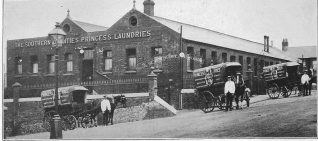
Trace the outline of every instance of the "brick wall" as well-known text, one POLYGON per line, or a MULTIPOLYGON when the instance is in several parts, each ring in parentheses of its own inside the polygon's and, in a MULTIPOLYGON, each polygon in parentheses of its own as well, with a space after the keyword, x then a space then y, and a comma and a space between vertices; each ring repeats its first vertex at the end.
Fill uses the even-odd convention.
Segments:
MULTIPOLYGON (((114 123, 119 123, 137 121, 141 120, 157 118, 162 117, 173 116, 174 114, 159 104, 155 102, 149 102, 149 97, 127 97, 127 108, 125 108, 120 103, 116 108, 114 116, 114 123)), ((40 101, 31 101, 29 102, 20 102, 18 107, 19 113, 16 118, 18 122, 17 126, 15 127, 17 130, 17 134, 20 135, 35 133, 42 132, 47 132, 42 126, 42 121, 44 114, 41 103, 40 101)), ((11 125, 13 119, 12 114, 13 102, 3 103, 7 108, 8 106, 8 110, 4 112, 4 128, 7 135, 9 135, 13 129, 12 124, 11 125)), ((101 124, 102 114, 98 114, 98 123, 101 124)))

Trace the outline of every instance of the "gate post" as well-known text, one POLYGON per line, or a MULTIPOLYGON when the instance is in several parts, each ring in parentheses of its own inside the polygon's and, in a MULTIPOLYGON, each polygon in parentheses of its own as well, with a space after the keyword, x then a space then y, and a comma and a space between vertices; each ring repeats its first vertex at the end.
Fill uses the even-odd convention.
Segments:
POLYGON ((12 85, 13 89, 13 112, 12 116, 13 115, 12 121, 11 125, 12 123, 12 135, 17 135, 19 129, 18 124, 19 124, 18 122, 19 106, 19 100, 20 90, 22 86, 20 83, 17 82, 12 85))
POLYGON ((157 76, 158 75, 154 74, 153 69, 154 71, 154 67, 151 67, 151 71, 149 75, 148 76, 148 84, 149 100, 152 101, 153 101, 155 96, 157 95, 158 88, 157 85, 157 76))

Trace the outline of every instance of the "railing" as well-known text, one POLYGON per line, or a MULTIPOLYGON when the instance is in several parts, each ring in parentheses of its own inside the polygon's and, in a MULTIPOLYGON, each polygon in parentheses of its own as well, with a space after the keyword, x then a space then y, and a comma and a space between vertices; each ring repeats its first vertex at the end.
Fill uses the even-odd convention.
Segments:
MULTIPOLYGON (((90 86, 94 86, 109 85, 127 84, 145 83, 149 82, 147 78, 130 78, 132 79, 127 78, 127 79, 108 80, 100 81, 95 81, 77 82, 59 82, 59 87, 71 86, 72 85, 90 86)), ((55 84, 54 83, 50 83, 48 84, 33 84, 29 85, 27 84, 22 86, 23 89, 35 89, 50 88, 54 88, 55 84)))

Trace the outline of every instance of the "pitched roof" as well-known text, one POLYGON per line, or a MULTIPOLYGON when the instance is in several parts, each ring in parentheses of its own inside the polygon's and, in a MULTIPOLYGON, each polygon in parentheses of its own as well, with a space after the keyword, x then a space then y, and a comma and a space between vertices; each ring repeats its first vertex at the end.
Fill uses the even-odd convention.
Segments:
POLYGON ((296 59, 304 57, 302 58, 317 58, 316 49, 318 47, 314 46, 302 46, 300 47, 288 47, 288 49, 285 53, 289 56, 296 59))
POLYGON ((176 32, 180 32, 180 27, 182 24, 182 37, 185 39, 191 40, 214 45, 226 48, 242 51, 250 53, 262 55, 285 60, 294 61, 296 60, 283 54, 283 52, 277 48, 273 47, 270 47, 269 52, 265 52, 263 51, 264 47, 264 45, 260 43, 255 42, 244 39, 230 35, 211 30, 209 29, 203 28, 196 26, 171 20, 160 17, 154 16, 150 16, 146 15, 149 17, 170 28, 176 32))
POLYGON ((89 32, 104 31, 105 31, 109 28, 108 27, 100 26, 101 25, 96 25, 92 24, 79 21, 73 20, 72 20, 74 23, 81 27, 84 31, 89 32))

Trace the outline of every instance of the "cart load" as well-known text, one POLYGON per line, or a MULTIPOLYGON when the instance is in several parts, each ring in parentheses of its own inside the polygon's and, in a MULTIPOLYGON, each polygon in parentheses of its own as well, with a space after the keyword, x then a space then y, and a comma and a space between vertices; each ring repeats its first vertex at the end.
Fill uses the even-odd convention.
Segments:
MULTIPOLYGON (((76 85, 72 85, 74 86, 62 87, 58 88, 58 105, 68 105, 73 103, 71 102, 85 103, 86 95, 86 93, 89 91, 85 87, 76 85)), ((55 89, 50 89, 41 92, 41 100, 44 108, 50 108, 55 106, 55 101, 54 103, 55 95, 55 89)))
POLYGON ((263 76, 266 82, 266 92, 269 96, 269 97, 273 99, 278 98, 280 94, 284 97, 289 97, 294 90, 296 94, 297 93, 300 80, 300 78, 298 74, 298 68, 299 64, 296 62, 285 62, 287 63, 282 63, 269 66, 263 67, 263 76))
MULTIPOLYGON (((227 76, 232 76, 233 81, 236 82, 236 81, 238 77, 237 73, 242 71, 242 67, 240 63, 236 62, 225 62, 227 63, 223 63, 198 69, 194 70, 193 74, 194 78, 194 86, 196 90, 196 93, 199 98, 198 103, 199 108, 205 113, 213 111, 216 106, 220 109, 224 109, 225 104, 224 89, 224 85, 227 79, 227 76)), ((245 95, 243 99, 247 101, 247 104, 249 101, 249 97, 245 95)))

